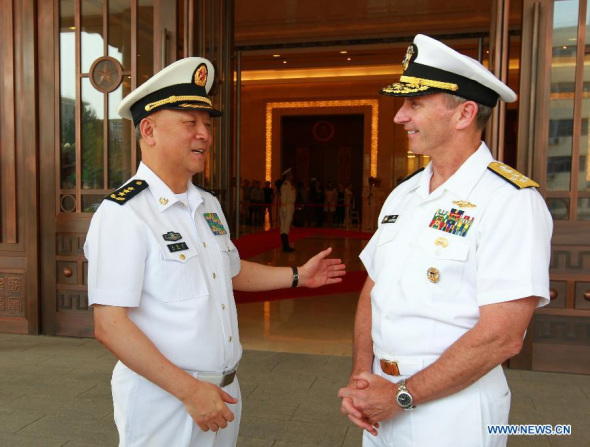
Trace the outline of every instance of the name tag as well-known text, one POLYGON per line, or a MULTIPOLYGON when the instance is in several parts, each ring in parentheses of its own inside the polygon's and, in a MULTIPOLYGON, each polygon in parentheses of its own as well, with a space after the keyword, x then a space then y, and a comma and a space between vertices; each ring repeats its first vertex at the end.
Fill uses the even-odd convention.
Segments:
POLYGON ((387 215, 386 217, 385 215, 381 223, 383 224, 394 223, 396 222, 399 216, 400 215, 387 215))
POLYGON ((167 245, 168 248, 172 253, 185 250, 189 250, 187 249, 189 248, 185 242, 181 242, 179 243, 171 244, 167 245))

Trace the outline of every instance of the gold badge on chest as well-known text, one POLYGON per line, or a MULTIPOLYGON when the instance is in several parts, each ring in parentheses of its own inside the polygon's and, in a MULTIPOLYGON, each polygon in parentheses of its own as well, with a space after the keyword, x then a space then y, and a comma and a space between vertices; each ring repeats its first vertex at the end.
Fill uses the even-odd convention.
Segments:
POLYGON ((428 280, 432 283, 438 283, 440 279, 440 274, 439 270, 433 267, 432 267, 427 270, 427 276, 428 280))

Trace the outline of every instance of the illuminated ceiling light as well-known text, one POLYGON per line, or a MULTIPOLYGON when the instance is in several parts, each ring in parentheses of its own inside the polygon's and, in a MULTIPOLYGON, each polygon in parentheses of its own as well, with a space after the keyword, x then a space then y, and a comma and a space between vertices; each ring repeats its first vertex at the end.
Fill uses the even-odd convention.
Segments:
POLYGON ((71 26, 67 28, 70 30, 74 30, 77 28, 75 26, 71 26))
POLYGON ((349 53, 345 50, 343 50, 339 52, 341 53, 339 54, 345 54, 349 53))
POLYGON ((283 60, 283 64, 286 64, 288 62, 285 60, 283 60))
POLYGON ((565 49, 567 49, 567 46, 564 45, 562 48, 565 49))
POLYGON ((349 57, 346 59, 349 61, 351 61, 351 58, 349 57))
POLYGON ((274 59, 275 58, 279 58, 280 56, 280 54, 273 54, 274 59))

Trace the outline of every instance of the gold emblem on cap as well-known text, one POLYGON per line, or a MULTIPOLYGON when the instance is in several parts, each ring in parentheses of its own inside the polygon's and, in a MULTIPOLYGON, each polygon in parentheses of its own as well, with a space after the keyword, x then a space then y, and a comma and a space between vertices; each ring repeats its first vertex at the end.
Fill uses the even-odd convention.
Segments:
POLYGON ((446 248, 447 247, 449 243, 447 239, 443 237, 439 237, 434 241, 435 246, 441 246, 444 248, 446 248))
POLYGON ((456 205, 461 208, 476 208, 476 205, 471 203, 467 201, 453 201, 452 203, 456 205))
POLYGON ((430 282, 434 283, 438 283, 440 279, 440 273, 437 268, 432 267, 427 270, 427 277, 430 282))
POLYGON ((199 66, 196 71, 194 77, 194 83, 199 86, 205 86, 207 81, 208 72, 206 64, 202 63, 204 64, 199 65, 199 66))
POLYGON ((159 199, 159 203, 162 205, 166 205, 168 203, 168 199, 164 197, 162 197, 159 199))
POLYGON ((409 45, 411 46, 408 46, 406 54, 402 62, 402 67, 403 65, 404 70, 407 70, 410 61, 414 53, 414 50, 413 45, 409 45))

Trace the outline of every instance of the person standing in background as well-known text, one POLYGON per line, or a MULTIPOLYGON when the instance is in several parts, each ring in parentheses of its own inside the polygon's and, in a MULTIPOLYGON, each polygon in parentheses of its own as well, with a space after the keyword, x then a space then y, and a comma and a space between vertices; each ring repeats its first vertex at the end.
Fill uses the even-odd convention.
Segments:
POLYGON ((270 181, 266 181, 263 189, 264 193, 264 213, 268 215, 269 219, 269 223, 272 228, 273 224, 273 202, 275 194, 270 181))
POLYGON ((289 244, 289 238, 288 238, 293 218, 297 193, 294 183, 294 176, 291 168, 289 168, 282 173, 283 180, 280 188, 279 205, 280 233, 282 244, 282 250, 285 252, 292 252, 295 250, 289 244))

